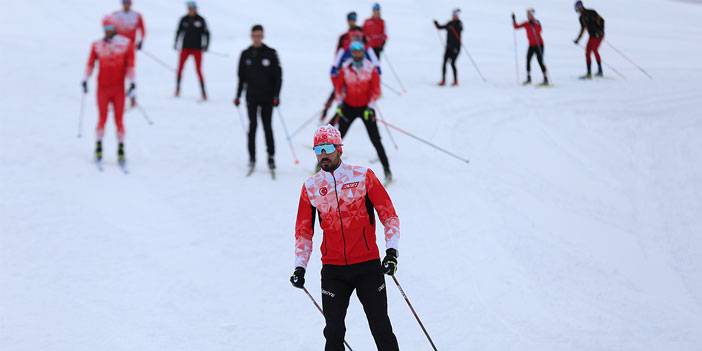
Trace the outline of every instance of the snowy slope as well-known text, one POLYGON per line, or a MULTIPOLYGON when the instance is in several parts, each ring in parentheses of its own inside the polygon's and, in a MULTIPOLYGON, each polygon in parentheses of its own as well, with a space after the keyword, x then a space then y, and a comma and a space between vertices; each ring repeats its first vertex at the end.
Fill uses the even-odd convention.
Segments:
MULTIPOLYGON (((652 82, 605 45, 602 50, 605 60, 628 78, 624 81, 606 69, 610 79, 582 82, 575 78, 585 70, 581 50, 570 43, 579 29, 570 2, 503 0, 462 3, 466 44, 489 82, 481 83, 465 55, 459 59, 462 86, 437 89, 442 48, 429 20, 446 20, 454 1, 383 1, 391 39, 386 50, 409 91, 399 98, 387 90, 380 106, 386 119, 472 160, 464 165, 396 132, 397 151, 383 134, 397 181, 389 188, 403 223, 399 278, 441 350, 699 350, 702 342, 702 177, 701 61, 702 5, 667 0, 589 1, 607 20, 607 38, 653 74, 652 82), (546 59, 555 87, 549 90, 516 86, 510 11, 521 13, 533 5, 545 27, 546 59)), ((86 106, 86 137, 76 139, 81 77, 90 42, 100 36, 99 18, 117 6, 117 1, 1 1, 7 14, 0 35, 2 85, 0 142, 0 350, 319 350, 323 347, 322 318, 302 293, 287 282, 293 267, 293 226, 300 184, 313 168, 310 128, 293 140, 302 164, 295 167, 280 124, 276 118, 279 178, 272 182, 263 170, 245 179, 246 146, 232 98, 238 52, 247 45, 250 25, 261 22, 267 28, 268 44, 278 49, 285 67, 281 109, 291 130, 314 113, 329 92, 328 64, 346 12, 355 8, 364 19, 371 1, 200 1, 200 8, 213 30, 213 50, 232 54, 229 59, 207 54, 204 67, 211 100, 200 105, 191 62, 186 69, 183 98, 172 99, 174 75, 141 53, 137 58, 140 100, 156 123, 149 127, 135 110, 127 114, 127 150, 132 173, 125 177, 114 165, 113 128, 108 127, 106 172, 99 174, 91 164, 95 115, 93 81, 86 106)), ((174 66, 177 55, 171 48, 177 18, 185 12, 179 1, 153 0, 134 3, 147 19, 146 49, 174 66)), ((429 346, 397 290, 389 288, 391 318, 403 350, 427 350, 429 346)), ((358 350, 374 349, 361 306, 353 300, 347 320, 348 342, 358 350)), ((360 124, 353 127, 345 142, 347 162, 367 164, 375 155, 360 124)), ((307 277, 309 290, 319 297, 319 252, 315 249, 307 277)), ((524 33, 518 31, 520 72, 526 45, 524 33)), ((386 66, 385 83, 398 87, 386 66)))

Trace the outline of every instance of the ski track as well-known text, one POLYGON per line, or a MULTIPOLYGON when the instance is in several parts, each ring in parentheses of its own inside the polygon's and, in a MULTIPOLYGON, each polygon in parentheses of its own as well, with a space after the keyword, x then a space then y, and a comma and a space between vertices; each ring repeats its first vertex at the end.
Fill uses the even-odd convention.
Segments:
MULTIPOLYGON (((386 90, 380 105, 387 121, 472 161, 467 165, 393 130, 399 149, 393 147, 383 126, 380 131, 396 179, 388 188, 403 223, 398 278, 440 350, 698 350, 702 339, 702 149, 699 82, 702 77, 699 20, 702 8, 679 0, 587 1, 607 19, 607 40, 654 75, 651 81, 605 44, 601 51, 605 60, 627 77, 623 80, 607 69, 608 79, 577 80, 584 70, 583 51, 571 43, 579 28, 570 3, 548 0, 535 4, 546 41, 546 61, 554 88, 540 89, 515 85, 511 10, 522 20, 524 3, 511 0, 463 4, 464 43, 489 82, 482 83, 464 52, 458 60, 460 87, 437 87, 443 50, 430 19, 446 20, 455 3, 390 0, 382 2, 390 39, 386 52, 408 91, 400 97, 386 90)), ((95 80, 90 81, 81 140, 76 138, 81 79, 90 42, 100 36, 100 18, 119 4, 111 2, 39 0, 4 4, 9 16, 0 35, 3 120, 0 133, 0 350, 322 350, 323 319, 303 294, 287 282, 293 268, 293 231, 300 186, 315 167, 310 145, 314 122, 292 139, 302 164, 294 166, 277 112, 274 117, 277 155, 276 180, 272 180, 265 164, 263 135, 259 131, 257 170, 248 178, 246 143, 233 100, 238 53, 249 44, 248 31, 255 22, 267 27, 267 43, 279 51, 285 74, 280 107, 291 132, 304 122, 329 94, 328 66, 347 11, 354 9, 365 19, 372 2, 286 2, 200 1, 200 10, 214 33, 211 50, 231 56, 204 55, 204 69, 210 100, 200 104, 192 60, 186 65, 180 99, 173 98, 174 74, 142 53, 137 54, 139 102, 155 123, 150 126, 136 110, 126 113, 128 175, 118 169, 113 125, 108 122, 102 173, 91 163, 95 117, 95 80)), ((135 1, 135 8, 144 14, 148 32, 144 48, 173 68, 177 63, 171 40, 184 6, 165 0, 135 1)), ((402 350, 424 350, 430 347, 395 285, 387 279, 390 316, 402 350)), ((366 164, 376 155, 360 120, 353 124, 345 141, 345 161, 365 165, 382 175, 380 163, 366 164)), ((374 349, 361 304, 353 297, 347 318, 347 340, 355 350, 374 349)), ((319 302, 319 227, 306 285, 319 302)), ((521 30, 517 35, 521 82, 526 41, 521 30)), ((383 77, 389 86, 400 87, 386 64, 383 77)), ((534 64, 534 79, 542 77, 534 64)), ((384 248, 380 229, 377 243, 384 248)))

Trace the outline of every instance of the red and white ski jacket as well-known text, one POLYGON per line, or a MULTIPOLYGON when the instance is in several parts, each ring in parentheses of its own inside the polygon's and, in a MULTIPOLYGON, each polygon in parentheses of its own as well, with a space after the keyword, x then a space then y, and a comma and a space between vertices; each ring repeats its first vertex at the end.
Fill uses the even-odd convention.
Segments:
POLYGON ((315 214, 318 214, 323 234, 321 249, 323 264, 338 265, 350 265, 380 258, 375 235, 375 209, 384 227, 386 247, 398 249, 400 235, 399 220, 391 200, 384 187, 372 171, 364 167, 348 165, 342 162, 338 168, 332 172, 321 171, 307 179, 302 188, 299 204, 295 232, 295 267, 306 267, 312 251, 312 241, 314 230, 315 214))
POLYGON ((540 22, 538 20, 532 21, 534 22, 528 21, 524 22, 520 24, 514 23, 513 24, 514 29, 525 28, 528 41, 531 47, 544 45, 544 43, 541 35, 542 29, 540 22))
POLYGON ((88 80, 92 74, 96 62, 99 62, 98 87, 108 88, 111 87, 124 87, 125 78, 132 82, 134 81, 134 43, 125 37, 120 35, 116 35, 110 39, 103 39, 96 41, 91 45, 91 49, 85 72, 84 80, 88 80))
POLYGON ((363 32, 366 38, 368 43, 371 47, 376 48, 382 47, 387 39, 387 36, 385 32, 385 24, 383 18, 375 18, 371 17, 366 20, 363 25, 363 32))
POLYGON ((137 32, 139 32, 142 40, 145 38, 145 26, 141 14, 131 10, 127 12, 123 11, 117 11, 112 14, 111 17, 115 26, 117 33, 128 38, 133 42, 136 42, 137 32))
POLYGON ((364 58, 362 67, 355 67, 351 58, 342 64, 337 76, 331 78, 335 88, 336 101, 342 100, 347 105, 351 107, 363 107, 371 105, 381 97, 380 76, 378 71, 370 60, 364 58))

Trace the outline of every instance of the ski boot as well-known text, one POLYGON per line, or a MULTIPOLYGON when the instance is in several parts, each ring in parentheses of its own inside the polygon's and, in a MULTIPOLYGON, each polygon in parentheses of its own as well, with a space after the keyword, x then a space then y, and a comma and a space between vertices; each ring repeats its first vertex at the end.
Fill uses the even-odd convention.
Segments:
POLYGON ((118 155, 118 163, 122 166, 124 166, 126 163, 126 158, 124 148, 124 143, 120 142, 118 148, 117 157, 118 155))
POLYGON ((460 85, 459 84, 457 80, 454 80, 452 84, 452 86, 456 87, 456 86, 460 85))
POLYGON ((539 85, 542 86, 549 86, 549 80, 547 76, 544 76, 543 82, 539 85))
POLYGON ((102 143, 101 141, 97 141, 96 143, 95 154, 95 161, 97 162, 101 162, 103 156, 102 143))
POLYGON ((446 85, 445 79, 442 79, 438 84, 438 86, 442 86, 442 87, 446 85))
POLYGON ((200 81, 201 91, 201 92, 202 101, 207 101, 207 95, 205 87, 205 85, 204 81, 200 81))
POLYGON ((594 75, 599 78, 603 77, 603 72, 601 67, 602 66, 598 67, 598 72, 594 75))
POLYGON ((584 80, 590 80, 592 79, 592 75, 589 71, 588 73, 584 75, 579 77, 579 79, 584 80))
POLYGON ((246 174, 247 178, 249 176, 251 176, 255 169, 255 160, 250 160, 248 164, 248 169, 246 174))
POLYGON ((274 180, 276 177, 275 171, 276 169, 274 158, 272 155, 269 155, 268 158, 268 165, 271 176, 274 180))
POLYGON ((385 186, 389 185, 393 180, 393 177, 391 171, 388 169, 384 169, 385 178, 384 183, 385 186))
POLYGON ((527 79, 521 84, 524 85, 528 85, 532 83, 532 80, 530 75, 527 75, 527 79))

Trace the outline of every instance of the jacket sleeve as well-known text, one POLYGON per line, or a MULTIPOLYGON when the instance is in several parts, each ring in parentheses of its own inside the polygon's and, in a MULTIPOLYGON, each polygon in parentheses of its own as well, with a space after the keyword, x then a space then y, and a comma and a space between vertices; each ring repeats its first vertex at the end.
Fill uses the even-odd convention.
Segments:
POLYGON ((303 184, 301 191, 295 229, 295 267, 301 267, 306 268, 312 252, 312 240, 314 232, 315 207, 313 207, 308 197, 306 188, 303 184))
POLYGON ((88 80, 91 76, 95 66, 95 63, 98 59, 97 53, 95 49, 95 44, 92 44, 84 75, 84 80, 88 80))
POLYGON ((239 62, 238 69, 238 85, 237 89, 236 98, 240 98, 244 89, 246 84, 245 75, 245 68, 244 64, 245 58, 245 52, 247 51, 242 51, 239 62))
POLYGON ((377 213, 384 228, 386 248, 391 248, 399 250, 400 228, 400 222, 392 202, 386 190, 382 184, 378 179, 372 170, 368 169, 366 177, 367 194, 377 213))
POLYGON ((180 40, 180 38, 183 33, 183 23, 185 19, 186 18, 181 18, 181 20, 180 20, 176 31, 174 43, 174 47, 177 48, 180 40))
POLYGON ((341 68, 336 76, 332 76, 331 78, 334 89, 335 100, 340 103, 343 99, 343 93, 345 82, 345 69, 341 68))
POLYGON ((143 18, 140 14, 138 17, 137 26, 138 30, 141 34, 141 39, 139 40, 143 41, 144 40, 146 35, 145 26, 143 19, 143 18))
POLYGON ((380 76, 377 70, 375 69, 374 69, 371 76, 371 88, 370 86, 371 91, 370 92, 369 105, 373 105, 381 96, 380 76))
POLYGON ((211 39, 211 35, 207 24, 204 18, 200 18, 202 19, 203 27, 202 42, 202 46, 204 50, 208 50, 211 39))
POLYGON ((513 22, 513 26, 516 30, 517 29, 525 27, 528 22, 523 22, 519 24, 518 24, 515 22, 513 22))
POLYGON ((130 47, 126 54, 126 76, 127 80, 131 83, 135 83, 135 44, 132 42, 130 42, 130 47))
POLYGON ((274 97, 278 99, 282 85, 282 66, 281 68, 279 57, 276 50, 272 50, 272 63, 274 70, 274 97))

